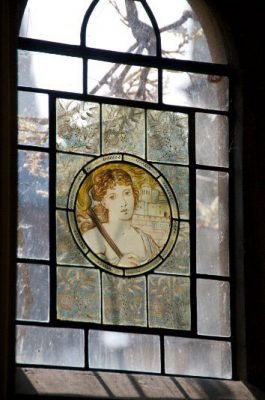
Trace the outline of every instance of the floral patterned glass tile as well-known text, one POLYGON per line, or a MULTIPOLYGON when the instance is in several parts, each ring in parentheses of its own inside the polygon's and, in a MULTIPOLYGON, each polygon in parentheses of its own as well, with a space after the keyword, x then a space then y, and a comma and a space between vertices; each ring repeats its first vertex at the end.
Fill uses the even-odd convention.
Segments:
POLYGON ((136 326, 146 326, 147 322, 146 309, 146 281, 144 276, 126 279, 117 277, 104 273, 103 274, 103 320, 105 324, 129 325, 136 326))
POLYGON ((17 288, 16 311, 16 316, 18 320, 49 322, 49 268, 47 265, 33 264, 19 264, 17 266, 17 288))
POLYGON ((157 162, 162 161, 168 163, 175 163, 188 164, 188 118, 186 114, 177 113, 168 111, 148 110, 147 115, 148 158, 148 160, 157 162))
POLYGON ((158 69, 147 67, 134 66, 123 64, 115 64, 108 62, 93 60, 88 60, 88 79, 87 90, 88 94, 109 97, 153 102, 157 102, 158 98, 158 69))
POLYGON ((148 291, 149 299, 148 297, 149 311, 149 326, 153 327, 186 330, 190 329, 191 322, 190 309, 190 282, 189 278, 176 277, 172 276, 154 275, 150 275, 148 281, 148 291))
POLYGON ((104 104, 102 107, 103 125, 103 153, 122 152, 127 152, 137 156, 144 157, 145 151, 145 117, 143 109, 104 104))
POLYGON ((61 153, 57 153, 56 160, 56 203, 57 207, 67 207, 67 201, 70 188, 75 175, 85 164, 91 160, 91 157, 74 155, 61 153))
POLYGON ((18 257, 36 259, 49 259, 49 195, 48 191, 49 181, 49 155, 43 152, 27 151, 18 151, 18 206, 18 257))
POLYGON ((56 238, 57 260, 58 264, 85 266, 91 266, 91 264, 85 257, 81 252, 77 246, 70 232, 67 220, 66 213, 63 211, 57 211, 56 216, 56 238))
POLYGON ((59 319, 66 320, 101 323, 101 306, 100 283, 100 275, 99 270, 79 268, 57 267, 57 316, 59 319))
POLYGON ((49 114, 48 109, 48 94, 33 93, 24 91, 18 91, 18 143, 24 145, 34 145, 43 147, 47 147, 49 139, 48 133, 49 129, 49 123, 48 118, 49 114))
POLYGON ((157 164, 156 166, 166 178, 174 191, 178 202, 180 213, 180 217, 184 219, 189 218, 189 169, 186 167, 181 167, 169 165, 157 164))
POLYGON ((171 253, 166 259, 161 266, 156 269, 155 272, 169 274, 189 275, 190 271, 190 251, 189 228, 189 223, 181 223, 178 238, 176 243, 171 253))
POLYGON ((57 132, 56 141, 58 150, 75 152, 84 154, 99 155, 100 149, 100 122, 99 120, 100 108, 98 103, 93 103, 75 100, 65 99, 58 99, 56 104, 57 110, 57 126, 56 130, 57 132))

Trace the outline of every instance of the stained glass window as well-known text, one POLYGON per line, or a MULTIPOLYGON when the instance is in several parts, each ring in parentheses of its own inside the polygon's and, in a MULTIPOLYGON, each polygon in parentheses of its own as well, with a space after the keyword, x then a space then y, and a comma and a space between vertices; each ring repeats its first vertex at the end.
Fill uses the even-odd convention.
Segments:
POLYGON ((166 6, 155 0, 103 0, 66 2, 29 0, 26 8, 20 32, 18 66, 18 164, 17 335, 16 360, 18 366, 41 366, 146 372, 228 378, 232 378, 230 308, 230 281, 229 252, 232 246, 229 240, 229 190, 230 162, 229 158, 230 74, 225 58, 217 57, 197 16, 186 1, 166 0, 166 6), (50 6, 52 11, 48 32, 46 26, 50 6))

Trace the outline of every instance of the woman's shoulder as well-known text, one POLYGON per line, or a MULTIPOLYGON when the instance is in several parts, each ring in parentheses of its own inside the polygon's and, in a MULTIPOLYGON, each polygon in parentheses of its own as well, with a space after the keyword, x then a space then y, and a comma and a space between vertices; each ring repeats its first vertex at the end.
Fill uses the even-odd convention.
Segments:
POLYGON ((96 253, 103 253, 105 252, 105 248, 104 239, 96 227, 95 227, 88 230, 83 234, 83 238, 89 247, 96 253))

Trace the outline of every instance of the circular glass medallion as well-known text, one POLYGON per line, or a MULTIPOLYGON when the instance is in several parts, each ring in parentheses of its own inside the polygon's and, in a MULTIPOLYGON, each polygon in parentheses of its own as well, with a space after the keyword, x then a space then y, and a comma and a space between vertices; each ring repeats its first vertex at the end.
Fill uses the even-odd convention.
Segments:
POLYGON ((141 159, 133 156, 123 154, 112 154, 95 159, 86 165, 78 174, 73 182, 68 201, 68 217, 71 230, 76 242, 89 260, 97 266, 114 274, 130 276, 142 274, 157 267, 170 252, 177 238, 179 213, 176 200, 170 186, 158 170, 141 159))

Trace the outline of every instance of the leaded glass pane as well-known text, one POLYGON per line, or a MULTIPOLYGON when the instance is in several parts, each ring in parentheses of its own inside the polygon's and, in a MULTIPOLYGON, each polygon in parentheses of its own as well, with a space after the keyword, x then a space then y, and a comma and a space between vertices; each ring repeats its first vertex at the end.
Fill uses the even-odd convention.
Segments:
POLYGON ((90 330, 89 335, 89 364, 91 368, 112 369, 117 369, 129 371, 137 371, 157 373, 161 371, 160 362, 160 341, 159 336, 140 334, 125 333, 109 331, 102 331, 90 330))
POLYGON ((186 114, 153 110, 147 110, 147 132, 148 160, 157 162, 162 161, 168 163, 173 163, 188 164, 188 119, 186 114))
POLYGON ((180 212, 180 217, 184 219, 189 218, 189 169, 185 167, 181 167, 169 165, 159 164, 155 164, 157 167, 163 174, 166 178, 173 189, 176 195, 180 212))
POLYGON ((190 254, 189 223, 180 223, 180 227, 177 241, 168 257, 165 260, 162 265, 157 268, 154 272, 160 273, 178 275, 189 275, 190 271, 190 254))
POLYGON ((152 102, 157 102, 158 96, 158 71, 154 68, 133 66, 129 65, 92 60, 88 60, 88 77, 87 90, 88 94, 95 95, 126 99, 147 101, 152 102))
POLYGON ((82 92, 82 60, 77 58, 52 54, 22 50, 18 50, 18 84, 22 86, 41 89, 62 90, 68 92, 75 92, 79 93, 82 92))
POLYGON ((109 324, 143 326, 147 326, 146 297, 146 280, 144 276, 127 279, 116 277, 103 273, 103 323, 109 324))
POLYGON ((48 146, 49 139, 48 134, 49 128, 48 115, 49 117, 48 108, 48 96, 45 94, 27 92, 23 91, 18 91, 18 143, 24 145, 31 145, 44 147, 48 146))
POLYGON ((105 154, 117 152, 127 152, 143 158, 145 154, 145 114, 143 109, 103 104, 102 109, 103 140, 103 153, 105 154))
POLYGON ((215 166, 228 167, 228 157, 229 153, 228 144, 229 133, 228 126, 228 118, 225 116, 213 114, 201 113, 196 113, 196 160, 197 164, 215 166))
POLYGON ((83 330, 63 328, 54 328, 30 326, 17 326, 16 335, 16 362, 20 364, 30 364, 45 365, 77 367, 84 367, 84 334, 83 330))
POLYGON ((231 379, 232 375, 231 350, 231 344, 228 342, 209 340, 194 339, 177 337, 173 337, 165 336, 165 369, 167 374, 177 374, 195 376, 209 377, 225 379, 231 379))
POLYGON ((89 266, 91 266, 91 264, 88 260, 81 252, 77 246, 71 233, 70 234, 69 224, 68 224, 66 212, 62 211, 57 211, 56 216, 56 239, 57 259, 57 263, 63 265, 89 266))
POLYGON ((47 265, 35 264, 17 264, 17 287, 16 310, 16 318, 19 320, 31 321, 48 322, 49 320, 49 284, 50 286, 49 268, 47 265))
POLYGON ((197 208, 196 222, 197 226, 196 233, 196 246, 197 272, 200 273, 218 275, 229 275, 229 253, 228 240, 229 236, 228 225, 228 174, 223 172, 208 171, 198 170, 196 187, 197 197, 197 208))
POLYGON ((137 53, 147 55, 156 55, 156 37, 150 20, 141 2, 137 1, 115 0, 109 1, 105 0, 101 0, 95 8, 89 20, 87 29, 86 44, 88 47, 92 47, 130 53, 137 53), (108 27, 106 32, 106 26, 108 27))
POLYGON ((43 1, 37 0, 28 0, 21 24, 19 35, 23 37, 58 42, 72 44, 80 44, 80 28, 84 15, 92 0, 75 0, 71 1, 53 0, 47 0, 43 1))
POLYGON ((17 235, 18 244, 17 255, 22 258, 41 259, 49 259, 49 194, 48 190, 49 182, 49 158, 48 153, 31 151, 19 151, 18 156, 18 224, 17 235))
POLYGON ((228 110, 228 105, 229 101, 228 96, 228 78, 222 76, 212 75, 206 75, 183 72, 164 70, 163 73, 163 101, 167 104, 192 107, 197 107, 205 109, 221 110, 226 111, 228 110))
POLYGON ((100 109, 99 104, 74 100, 64 99, 58 99, 56 105, 57 129, 56 144, 58 150, 93 155, 99 155, 100 151, 100 121, 99 117, 100 109))
POLYGON ((156 275, 150 275, 148 279, 148 284, 149 296, 148 300, 149 308, 149 326, 153 327, 174 329, 189 330, 190 328, 191 319, 190 310, 190 282, 188 278, 183 278, 171 276, 156 275))
POLYGON ((100 278, 99 270, 80 268, 57 267, 57 316, 59 319, 68 320, 90 322, 101 323, 101 301, 100 278))
POLYGON ((201 334, 215 336, 230 336, 230 286, 228 282, 198 279, 197 282, 197 300, 198 322, 198 333, 201 334))

